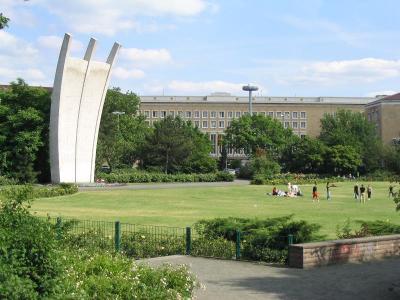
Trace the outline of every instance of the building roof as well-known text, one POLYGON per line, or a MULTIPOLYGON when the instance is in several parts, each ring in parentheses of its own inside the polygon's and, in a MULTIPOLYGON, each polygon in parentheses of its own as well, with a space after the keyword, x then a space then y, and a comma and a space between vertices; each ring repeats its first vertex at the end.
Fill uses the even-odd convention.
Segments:
POLYGON ((400 100, 400 93, 398 93, 388 96, 385 97, 380 100, 400 100))
POLYGON ((366 106, 369 107, 376 105, 379 105, 383 103, 396 104, 400 103, 400 93, 398 93, 388 96, 384 96, 374 101, 367 104, 366 106))

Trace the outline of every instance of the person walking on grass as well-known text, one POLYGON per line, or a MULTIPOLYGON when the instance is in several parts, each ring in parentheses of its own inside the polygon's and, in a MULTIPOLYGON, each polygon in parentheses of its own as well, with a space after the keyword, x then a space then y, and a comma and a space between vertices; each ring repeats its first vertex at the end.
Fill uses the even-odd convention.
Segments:
POLYGON ((367 197, 368 201, 371 200, 372 192, 372 187, 369 185, 368 184, 367 191, 367 197))
POLYGON ((332 187, 329 182, 329 180, 326 185, 327 200, 331 200, 331 195, 330 188, 332 187))
POLYGON ((389 196, 388 194, 389 198, 390 198, 395 196, 394 191, 394 187, 392 183, 390 183, 389 188, 389 196))
POLYGON ((354 198, 355 200, 359 200, 359 186, 357 182, 356 185, 354 187, 354 198))
POLYGON ((312 191, 312 196, 313 202, 317 201, 319 204, 319 197, 317 189, 317 184, 315 181, 312 191))
POLYGON ((360 188, 360 203, 365 203, 363 204, 367 203, 365 201, 365 190, 366 190, 363 184, 362 184, 360 188))

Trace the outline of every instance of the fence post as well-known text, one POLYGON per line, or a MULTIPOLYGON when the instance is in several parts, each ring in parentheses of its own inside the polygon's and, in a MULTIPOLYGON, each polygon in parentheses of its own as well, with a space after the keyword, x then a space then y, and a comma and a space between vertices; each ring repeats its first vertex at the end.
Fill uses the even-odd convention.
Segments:
POLYGON ((62 225, 62 221, 61 217, 57 217, 56 222, 56 236, 59 241, 61 238, 62 225))
POLYGON ((115 224, 115 251, 118 252, 120 251, 121 243, 121 226, 120 221, 116 221, 115 224))
POLYGON ((191 227, 186 227, 186 255, 190 255, 191 251, 191 227))
POLYGON ((236 230, 236 260, 239 260, 241 255, 240 250, 241 250, 240 248, 241 244, 240 246, 241 235, 240 230, 236 230))
POLYGON ((293 244, 293 236, 294 235, 290 234, 288 236, 288 244, 289 246, 293 244))

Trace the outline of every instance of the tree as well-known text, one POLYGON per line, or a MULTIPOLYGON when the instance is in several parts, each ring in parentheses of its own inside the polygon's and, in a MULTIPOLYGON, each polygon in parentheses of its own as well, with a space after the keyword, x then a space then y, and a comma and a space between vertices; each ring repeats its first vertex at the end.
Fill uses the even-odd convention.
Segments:
POLYGON ((96 160, 96 166, 99 167, 106 162, 111 168, 120 167, 132 167, 133 163, 138 159, 139 153, 139 149, 143 143, 147 132, 149 129, 143 116, 136 116, 139 103, 139 97, 131 92, 124 93, 118 88, 108 89, 103 109, 99 132, 96 160), (125 114, 114 114, 123 112, 125 114))
POLYGON ((225 132, 225 142, 238 151, 244 148, 245 154, 252 154, 256 153, 257 149, 264 149, 270 157, 273 158, 279 157, 286 144, 290 142, 294 135, 290 129, 285 129, 279 121, 268 116, 254 115, 253 116, 245 115, 239 119, 233 120, 230 127, 225 132))
POLYGON ((8 27, 9 18, 8 18, 1 13, 0 14, 0 30, 5 28, 8 27))
POLYGON ((325 155, 326 169, 327 173, 332 174, 342 175, 352 173, 354 174, 360 166, 362 162, 360 155, 354 147, 350 146, 337 145, 332 147, 328 147, 325 155))
POLYGON ((317 139, 306 136, 307 137, 301 138, 295 138, 284 150, 282 155, 281 162, 283 166, 286 171, 294 172, 309 173, 318 173, 323 172, 325 155, 327 151, 327 147, 322 142, 317 139))
POLYGON ((340 145, 353 147, 356 152, 360 154, 362 161, 363 169, 368 172, 375 170, 380 167, 381 161, 382 145, 376 132, 375 125, 368 121, 363 113, 348 111, 350 110, 340 110, 335 114, 325 114, 321 121, 321 132, 319 138, 322 141, 328 146, 340 145))
POLYGON ((50 104, 50 92, 42 88, 29 87, 22 79, 18 79, 16 82, 12 82, 10 88, 0 93, 0 174, 15 178, 21 182, 34 182, 38 180, 42 182, 48 182, 50 178, 50 173, 48 143, 50 104))
POLYGON ((188 172, 207 172, 215 170, 216 164, 214 160, 209 155, 211 148, 207 135, 200 132, 198 128, 193 126, 191 122, 187 122, 178 117, 174 118, 169 116, 166 118, 154 123, 154 127, 151 133, 146 137, 146 141, 142 149, 143 166, 147 169, 155 169, 164 171, 165 173, 188 172))

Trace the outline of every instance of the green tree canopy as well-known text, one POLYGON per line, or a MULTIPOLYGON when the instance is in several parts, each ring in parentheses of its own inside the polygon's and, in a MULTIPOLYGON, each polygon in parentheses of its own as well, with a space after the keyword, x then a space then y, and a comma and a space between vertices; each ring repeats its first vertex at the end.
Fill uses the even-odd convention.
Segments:
POLYGON ((249 154, 251 153, 255 154, 258 148, 259 149, 265 150, 268 156, 273 157, 278 157, 287 144, 292 140, 294 135, 290 129, 285 129, 279 121, 268 116, 254 115, 252 116, 246 115, 238 119, 233 120, 230 127, 225 130, 225 143, 236 150, 244 149, 245 153, 249 154))
POLYGON ((139 103, 139 97, 131 92, 122 93, 119 88, 108 89, 103 109, 99 132, 97 147, 96 163, 97 167, 101 166, 105 162, 112 168, 119 167, 132 167, 133 163, 139 158, 139 149, 143 143, 147 132, 149 129, 143 116, 136 116, 139 103))
POLYGON ((206 134, 202 133, 198 128, 193 126, 191 122, 187 122, 178 117, 174 118, 169 116, 166 118, 154 123, 154 127, 151 133, 147 135, 145 144, 142 149, 142 154, 143 166, 148 169, 156 169, 164 171, 166 173, 187 172, 207 172, 214 171, 216 167, 216 162, 209 155, 211 148, 210 142, 206 134))
POLYGON ((12 82, 10 88, 0 92, 0 175, 5 175, 16 179, 22 182, 34 182, 38 180, 47 183, 50 179, 49 154, 48 150, 49 135, 50 94, 46 89, 33 87, 28 86, 22 79, 18 79, 16 82, 12 82))
POLYGON ((354 147, 341 145, 337 145, 332 147, 328 147, 325 157, 326 173, 331 174, 343 175, 351 173, 354 174, 360 166, 362 162, 360 155, 354 147))
POLYGON ((361 155, 362 163, 366 172, 372 171, 380 167, 382 149, 382 145, 377 134, 374 124, 368 121, 363 113, 348 111, 350 110, 340 110, 335 114, 325 114, 321 121, 321 132, 319 138, 322 141, 328 146, 332 147, 336 145, 349 146, 353 147, 355 151, 361 155))
POLYGON ((4 27, 8 27, 9 18, 8 18, 1 13, 0 14, 0 30, 6 28, 4 27))
POLYGON ((314 138, 312 138, 307 136, 303 138, 295 138, 284 150, 282 155, 281 162, 283 166, 286 171, 294 172, 307 173, 318 173, 323 172, 324 166, 325 155, 327 151, 327 148, 324 143, 314 138))

